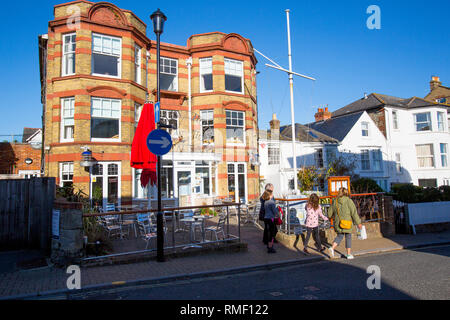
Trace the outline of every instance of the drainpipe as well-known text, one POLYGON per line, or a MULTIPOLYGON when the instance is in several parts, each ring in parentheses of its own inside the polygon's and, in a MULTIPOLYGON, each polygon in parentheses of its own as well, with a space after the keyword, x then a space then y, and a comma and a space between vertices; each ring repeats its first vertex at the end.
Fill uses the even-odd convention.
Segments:
POLYGON ((192 131, 191 133, 192 127, 192 110, 191 83, 191 75, 192 61, 192 57, 189 57, 186 61, 186 62, 188 69, 188 104, 189 130, 189 135, 188 140, 189 150, 192 151, 192 131))

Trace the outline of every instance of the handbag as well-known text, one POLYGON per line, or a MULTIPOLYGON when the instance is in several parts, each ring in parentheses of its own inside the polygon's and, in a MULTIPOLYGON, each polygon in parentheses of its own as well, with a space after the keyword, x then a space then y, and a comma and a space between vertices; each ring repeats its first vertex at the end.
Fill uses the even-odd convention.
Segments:
POLYGON ((337 201, 336 199, 336 201, 337 213, 340 221, 339 226, 342 229, 351 229, 352 227, 352 221, 348 220, 341 220, 339 213, 339 205, 337 201))
POLYGON ((280 217, 276 217, 274 220, 275 225, 281 225, 282 223, 282 219, 280 217))
POLYGON ((283 215, 283 211, 281 207, 279 206, 277 206, 278 212, 279 212, 279 216, 274 219, 275 226, 276 225, 280 225, 282 224, 282 220, 281 218, 283 215))

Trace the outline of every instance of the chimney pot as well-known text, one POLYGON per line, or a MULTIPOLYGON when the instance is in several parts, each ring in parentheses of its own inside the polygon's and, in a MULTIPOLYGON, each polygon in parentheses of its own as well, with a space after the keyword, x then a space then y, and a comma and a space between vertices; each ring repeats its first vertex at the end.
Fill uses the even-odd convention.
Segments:
POLYGON ((440 78, 437 76, 432 76, 432 78, 430 82, 430 91, 431 91, 436 88, 440 86, 441 84, 440 78))

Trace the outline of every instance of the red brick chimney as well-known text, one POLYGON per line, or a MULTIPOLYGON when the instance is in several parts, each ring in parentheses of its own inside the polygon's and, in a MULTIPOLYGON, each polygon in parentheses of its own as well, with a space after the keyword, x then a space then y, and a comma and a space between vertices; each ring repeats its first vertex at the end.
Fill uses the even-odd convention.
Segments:
POLYGON ((430 91, 431 91, 436 88, 440 86, 442 84, 439 77, 437 76, 432 76, 432 78, 430 82, 430 91))
POLYGON ((318 112, 315 115, 315 120, 316 122, 321 121, 327 120, 331 118, 331 114, 328 110, 328 107, 326 107, 325 110, 321 108, 318 108, 318 112))

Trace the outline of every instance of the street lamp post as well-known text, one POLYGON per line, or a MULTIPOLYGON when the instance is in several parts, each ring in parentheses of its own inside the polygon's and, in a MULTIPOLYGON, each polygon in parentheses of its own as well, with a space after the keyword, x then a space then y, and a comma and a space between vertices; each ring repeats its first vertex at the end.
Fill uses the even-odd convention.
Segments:
MULTIPOLYGON (((161 204, 161 156, 157 155, 157 188, 158 192, 157 207, 157 262, 165 262, 164 251, 164 243, 163 218, 161 210, 162 205, 161 204)), ((153 23, 154 33, 156 34, 157 48, 157 102, 160 102, 160 36, 163 32, 164 23, 167 19, 165 15, 159 9, 150 16, 153 23)), ((157 124, 157 129, 160 129, 160 120, 157 124)), ((157 119, 160 119, 159 114, 157 119)))

